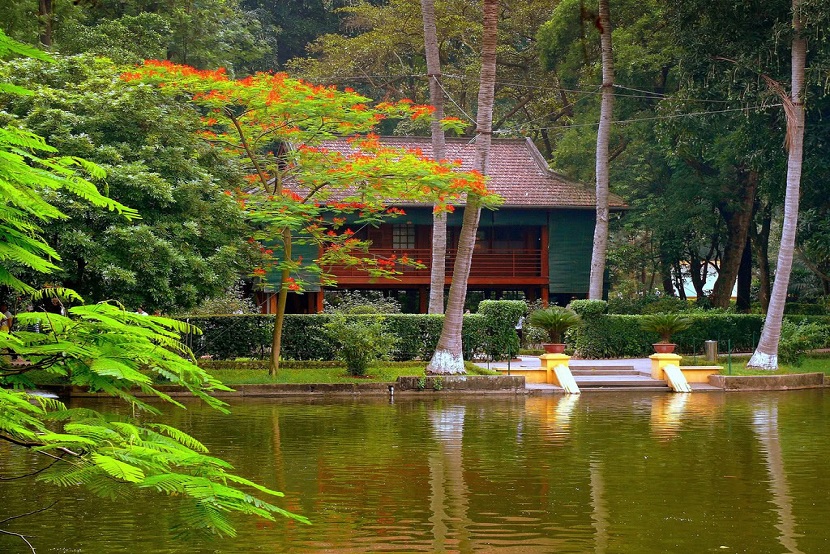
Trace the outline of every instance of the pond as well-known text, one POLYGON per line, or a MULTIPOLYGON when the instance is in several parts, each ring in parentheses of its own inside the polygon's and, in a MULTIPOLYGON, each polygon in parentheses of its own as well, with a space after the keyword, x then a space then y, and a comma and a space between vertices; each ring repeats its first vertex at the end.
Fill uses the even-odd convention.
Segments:
MULTIPOLYGON (((830 457, 830 394, 818 390, 777 393, 703 394, 596 393, 573 396, 461 398, 451 397, 312 399, 261 399, 232 401, 232 415, 221 415, 192 402, 186 411, 170 411, 169 421, 198 436, 215 454, 232 461, 240 474, 287 493, 280 506, 308 516, 315 524, 235 518, 238 538, 175 540, 175 500, 143 492, 124 500, 102 500, 84 489, 54 489, 29 482, 0 482, 0 520, 61 500, 48 511, 18 520, 9 529, 31 535, 38 552, 129 553, 218 552, 591 552, 626 553, 699 552, 827 552, 830 548, 830 487, 826 486, 826 464, 830 457)), ((8 475, 42 462, 0 446, 0 473, 8 475)), ((25 546, 13 537, 0 536, 0 552, 26 552, 25 546)))

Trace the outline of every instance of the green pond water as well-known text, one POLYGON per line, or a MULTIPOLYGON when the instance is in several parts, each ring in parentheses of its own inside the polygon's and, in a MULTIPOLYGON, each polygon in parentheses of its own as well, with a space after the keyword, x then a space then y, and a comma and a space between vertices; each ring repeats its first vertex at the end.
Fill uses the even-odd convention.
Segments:
MULTIPOLYGON (((653 553, 678 552, 818 553, 830 551, 830 487, 826 486, 830 449, 830 393, 812 390, 779 393, 691 394, 598 393, 576 396, 473 398, 450 397, 311 399, 265 399, 232 401, 232 415, 221 415, 192 402, 186 411, 167 411, 167 420, 198 436, 214 453, 234 463, 238 473, 286 493, 278 504, 312 519, 312 527, 281 519, 275 522, 237 517, 237 538, 175 540, 176 500, 147 492, 116 501, 100 499, 84 489, 53 489, 30 482, 0 481, 0 520, 59 501, 51 510, 4 524, 5 529, 29 534, 39 553, 322 552, 564 552, 653 553)), ((0 444, 0 476, 17 474, 44 462, 0 444)), ((28 552, 20 540, 0 534, 0 552, 28 552)))

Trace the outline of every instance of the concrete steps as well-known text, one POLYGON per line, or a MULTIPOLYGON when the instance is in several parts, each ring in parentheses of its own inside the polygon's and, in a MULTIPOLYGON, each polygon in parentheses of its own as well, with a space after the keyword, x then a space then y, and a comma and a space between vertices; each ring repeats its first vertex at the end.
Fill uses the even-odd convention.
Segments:
POLYGON ((571 372, 574 376, 637 376, 642 374, 632 366, 570 366, 571 372))
POLYGON ((573 377, 580 389, 633 389, 668 390, 668 386, 665 382, 652 379, 648 376, 636 375, 581 375, 573 377))

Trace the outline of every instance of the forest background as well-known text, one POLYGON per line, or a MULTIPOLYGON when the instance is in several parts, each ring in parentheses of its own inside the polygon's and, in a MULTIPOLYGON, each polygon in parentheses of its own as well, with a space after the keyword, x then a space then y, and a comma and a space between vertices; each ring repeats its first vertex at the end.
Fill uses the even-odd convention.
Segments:
MULTIPOLYGON (((58 204, 71 218, 44 226, 63 261, 61 273, 47 278, 76 290, 89 301, 118 297, 125 305, 172 313, 192 310, 208 299, 224 296, 227 283, 253 270, 256 255, 245 242, 249 234, 238 206, 222 192, 243 182, 243 169, 198 138, 199 117, 192 108, 154 88, 129 85, 117 78, 125 67, 149 59, 164 59, 205 69, 224 67, 237 78, 262 70, 284 71, 317 84, 347 86, 375 100, 430 102, 419 0, 262 2, 255 0, 80 2, 2 0, 8 36, 60 54, 53 65, 31 60, 6 65, 3 78, 37 92, 32 96, 4 99, 4 123, 16 118, 65 154, 82 156, 106 168, 109 196, 140 211, 142 218, 127 224, 77 203, 58 204)), ((706 1, 624 1, 610 4, 616 76, 614 121, 609 146, 611 191, 623 197, 631 208, 623 218, 612 220, 608 260, 614 301, 635 311, 643 301, 669 297, 684 299, 691 289, 704 307, 728 308, 737 282, 737 311, 763 310, 768 302, 786 181, 785 118, 780 99, 764 77, 787 85, 790 73, 790 2, 725 2, 714 11, 706 1)), ((508 0, 500 3, 494 137, 530 136, 556 171, 593 184, 601 92, 600 25, 595 5, 579 1, 508 0)), ((825 304, 830 290, 830 198, 826 195, 830 164, 827 90, 830 53, 827 37, 812 25, 828 15, 819 1, 802 4, 808 42, 805 145, 796 261, 789 300, 825 304)), ((474 135, 481 32, 478 2, 435 2, 446 114, 469 122, 466 133, 474 135)), ((406 120, 383 132, 428 135, 428 122, 406 120)))

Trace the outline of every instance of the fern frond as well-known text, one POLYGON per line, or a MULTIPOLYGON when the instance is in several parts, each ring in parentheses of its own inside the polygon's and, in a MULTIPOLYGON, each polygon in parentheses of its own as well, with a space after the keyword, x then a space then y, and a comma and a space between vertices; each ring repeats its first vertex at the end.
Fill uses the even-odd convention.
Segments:
POLYGON ((157 423, 153 424, 149 424, 148 427, 159 431, 165 434, 179 443, 193 450, 204 453, 208 453, 208 449, 200 442, 190 435, 174 427, 167 425, 157 423))
POLYGON ((96 453, 90 458, 96 465, 112 476, 123 481, 137 483, 141 481, 144 477, 144 472, 140 469, 109 456, 96 453))

